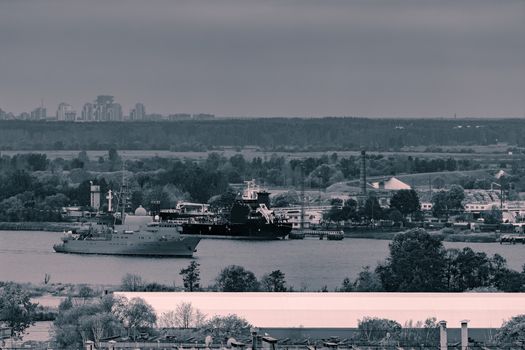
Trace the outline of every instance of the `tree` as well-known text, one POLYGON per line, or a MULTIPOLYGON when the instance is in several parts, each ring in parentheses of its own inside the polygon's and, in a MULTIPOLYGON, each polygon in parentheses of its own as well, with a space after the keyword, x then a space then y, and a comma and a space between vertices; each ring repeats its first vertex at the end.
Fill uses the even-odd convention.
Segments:
POLYGON ((236 265, 230 265, 223 269, 218 276, 216 280, 217 281, 217 285, 222 292, 253 292, 259 290, 259 283, 253 272, 247 270, 240 266, 236 265))
POLYGON ((416 191, 412 189, 408 190, 403 189, 396 192, 392 197, 390 201, 390 207, 398 210, 403 216, 412 215, 421 209, 420 201, 416 191))
POLYGON ((139 331, 150 329, 155 325, 157 318, 153 308, 141 298, 134 298, 130 300, 126 298, 122 297, 115 302, 112 309, 113 313, 122 323, 128 331, 128 335, 133 339, 136 339, 139 331))
POLYGON ((110 162, 115 164, 121 160, 119 155, 116 149, 114 148, 110 148, 108 151, 108 158, 110 162))
POLYGON ((128 273, 122 278, 121 283, 121 289, 124 291, 129 291, 134 292, 139 291, 143 291, 146 283, 145 282, 141 276, 133 274, 128 273))
POLYGON ((293 190, 275 195, 272 199, 272 206, 275 207, 287 207, 294 204, 299 204, 301 201, 297 192, 293 190))
POLYGON ((446 215, 451 211, 458 211, 463 209, 463 205, 462 202, 465 198, 464 191, 462 187, 457 185, 453 185, 449 191, 441 191, 433 195, 432 200, 433 205, 432 210, 434 216, 439 217, 446 215))
POLYGON ((235 315, 228 315, 226 316, 215 316, 206 322, 205 323, 202 328, 207 334, 211 334, 213 338, 218 339, 223 339, 232 337, 239 338, 246 338, 250 337, 250 330, 253 326, 245 319, 235 315))
POLYGON ((521 314, 513 317, 509 320, 505 322, 496 335, 495 338, 499 345, 505 345, 514 344, 518 345, 519 343, 523 344, 525 341, 525 314, 521 314))
POLYGON ((106 337, 113 336, 123 328, 120 322, 112 313, 107 311, 94 314, 95 315, 84 316, 79 319, 79 326, 80 332, 84 335, 83 338, 92 339, 98 347, 100 341, 106 337))
POLYGON ((184 329, 196 327, 200 327, 204 324, 206 316, 199 310, 193 307, 192 303, 181 302, 176 306, 176 310, 171 310, 162 314, 158 322, 160 327, 169 328, 182 328, 184 329))
POLYGON ((422 292, 431 291, 435 292, 444 290, 444 273, 446 264, 445 257, 445 251, 439 238, 431 236, 423 229, 414 229, 407 232, 396 235, 389 246, 390 253, 385 263, 379 265, 376 270, 380 277, 383 288, 387 291, 422 292))
POLYGON ((395 223, 401 223, 403 222, 405 218, 401 212, 397 209, 392 209, 388 214, 388 219, 393 221, 395 223))
POLYGON ((386 336, 396 338, 399 334, 402 328, 398 322, 392 320, 379 318, 375 317, 364 317, 363 319, 358 321, 358 329, 360 332, 360 336, 361 340, 368 342, 380 341, 388 337, 386 336))
POLYGON ((270 273, 263 276, 261 280, 261 284, 263 287, 263 289, 269 292, 285 292, 287 291, 285 278, 285 274, 279 270, 275 270, 270 273))
POLYGON ((31 302, 29 292, 23 289, 19 284, 12 283, 8 283, 0 287, 0 321, 4 321, 8 327, 11 327, 11 336, 18 336, 22 334, 24 330, 34 323, 34 320, 37 304, 31 302))
MULTIPOLYGON (((493 268, 491 260, 484 252, 475 252, 469 247, 463 248, 465 249, 453 251, 447 254, 447 259, 450 259, 445 264, 449 267, 445 270, 447 273, 446 278, 448 282, 449 291, 463 291, 481 287, 487 287, 491 286, 493 268)), ((497 257, 498 264, 506 265, 506 262, 499 261, 497 257)))
POLYGON ((209 200, 210 208, 216 211, 223 211, 229 213, 233 206, 237 197, 237 194, 230 186, 227 191, 224 193, 213 197, 209 200))
POLYGON ((83 344, 86 340, 91 340, 97 342, 103 338, 121 335, 124 328, 120 321, 112 311, 113 306, 117 299, 111 295, 102 298, 92 303, 87 303, 74 306, 70 297, 66 298, 59 306, 59 312, 53 323, 54 333, 54 338, 59 348, 64 349, 77 349, 82 348, 83 344))
POLYGON ((361 215, 370 220, 376 220, 381 219, 382 215, 382 211, 383 211, 379 203, 377 198, 374 196, 369 196, 366 200, 365 204, 361 210, 361 215))
POLYGON ((370 271, 370 266, 365 266, 359 274, 354 283, 354 290, 357 292, 379 292, 383 291, 383 289, 379 275, 373 271, 370 271))
POLYGON ((194 261, 192 261, 188 267, 181 269, 179 274, 182 276, 183 280, 184 288, 189 291, 192 292, 200 288, 199 282, 200 284, 200 275, 199 264, 194 261))
POLYGON ((486 224, 500 224, 502 221, 502 213, 500 209, 496 206, 492 206, 491 210, 482 214, 483 219, 486 224))

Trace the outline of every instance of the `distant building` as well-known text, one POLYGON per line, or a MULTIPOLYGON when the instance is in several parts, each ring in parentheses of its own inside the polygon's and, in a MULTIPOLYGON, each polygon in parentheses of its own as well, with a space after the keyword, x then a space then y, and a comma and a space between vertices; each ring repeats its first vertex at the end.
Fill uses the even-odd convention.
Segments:
POLYGON ((29 113, 25 112, 24 112, 19 115, 18 119, 23 120, 30 120, 31 116, 29 113))
POLYGON ((83 107, 80 120, 85 121, 93 121, 94 119, 94 105, 91 103, 85 103, 83 107))
POLYGON ((107 120, 112 121, 122 121, 122 106, 118 103, 114 103, 110 105, 107 112, 108 113, 108 117, 107 120))
POLYGON ((433 206, 434 205, 430 202, 423 202, 419 203, 421 204, 421 210, 424 211, 431 211, 433 206))
POLYGON ((207 120, 214 119, 215 117, 215 115, 211 114, 207 114, 202 113, 198 114, 193 114, 193 119, 196 120, 207 120))
POLYGON ((371 184, 373 188, 377 189, 392 190, 403 190, 401 189, 410 190, 411 186, 405 183, 394 177, 390 178, 391 179, 375 182, 371 184))
POLYGON ((47 118, 47 112, 46 108, 42 107, 39 107, 37 108, 31 112, 31 119, 34 120, 46 120, 47 118))
POLYGON ((90 189, 90 206, 95 209, 98 210, 99 210, 100 206, 100 186, 91 184, 90 189))
POLYGON ((191 120, 191 114, 181 113, 177 114, 172 114, 168 116, 168 120, 171 121, 189 120, 191 120))
POLYGON ((46 108, 40 107, 39 107, 34 110, 31 113, 30 119, 33 120, 45 120, 47 119, 46 108))
POLYGON ((146 115, 146 111, 145 106, 141 103, 136 103, 134 108, 130 111, 130 120, 133 121, 141 121, 145 120, 146 115))
POLYGON ((4 120, 7 119, 7 113, 0 108, 0 120, 4 120))
POLYGON ((147 115, 146 119, 149 121, 160 121, 164 119, 164 117, 160 114, 159 114, 153 113, 155 114, 151 114, 147 115))
POLYGON ((56 115, 56 120, 61 121, 74 121, 76 116, 76 112, 73 110, 72 106, 66 103, 60 103, 57 110, 56 115))
POLYGON ((95 101, 94 108, 94 121, 110 121, 110 112, 114 103, 114 97, 109 95, 98 95, 95 101))

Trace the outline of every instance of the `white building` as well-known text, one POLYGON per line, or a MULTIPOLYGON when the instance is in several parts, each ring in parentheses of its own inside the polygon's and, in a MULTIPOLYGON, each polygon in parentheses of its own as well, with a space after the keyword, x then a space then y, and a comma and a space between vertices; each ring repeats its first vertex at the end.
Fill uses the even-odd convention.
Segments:
POLYGON ((145 120, 146 116, 146 112, 145 107, 142 103, 136 103, 135 107, 130 111, 130 120, 133 121, 141 121, 145 120))
MULTIPOLYGON (((323 221, 323 214, 327 212, 331 209, 331 206, 321 206, 313 207, 309 206, 304 209, 304 219, 303 228, 308 228, 320 225, 323 221)), ((274 212, 276 216, 280 216, 286 218, 289 223, 292 223, 292 229, 301 229, 301 207, 287 207, 285 208, 273 208, 274 212)))
POLYGON ((411 186, 401 181, 395 177, 391 177, 390 179, 371 183, 371 186, 376 189, 393 190, 403 190, 401 189, 410 190, 411 186))
POLYGON ((74 121, 76 116, 76 111, 73 110, 72 106, 66 103, 60 103, 57 110, 56 115, 56 119, 59 121, 74 121))
POLYGON ((91 184, 90 189, 90 206, 95 209, 98 210, 100 209, 100 186, 91 184))
POLYGON ((88 103, 84 104, 81 114, 81 119, 79 120, 86 121, 93 121, 94 117, 94 107, 92 103, 88 103))

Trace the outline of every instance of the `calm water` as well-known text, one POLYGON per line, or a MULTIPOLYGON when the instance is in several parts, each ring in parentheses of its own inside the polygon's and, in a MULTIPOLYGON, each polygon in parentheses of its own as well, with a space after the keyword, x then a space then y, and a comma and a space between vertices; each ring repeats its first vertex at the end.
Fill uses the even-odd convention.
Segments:
MULTIPOLYGON (((345 276, 354 278, 362 267, 367 265, 374 267, 388 255, 388 240, 349 239, 334 241, 306 239, 300 240, 259 242, 226 240, 202 240, 194 257, 201 267, 201 280, 203 285, 210 285, 223 267, 232 264, 241 265, 255 273, 259 277, 278 268, 285 273, 287 281, 298 290, 305 286, 310 290, 317 290, 326 284, 331 290, 340 285, 345 276)), ((106 256, 62 254, 53 252, 52 245, 60 240, 62 233, 23 231, 0 231, 0 280, 41 283, 46 273, 51 275, 51 283, 119 284, 123 275, 127 273, 139 274, 149 281, 154 281, 181 286, 180 269, 187 266, 192 259, 106 256)), ((525 261, 525 245, 502 245, 495 243, 450 243, 446 242, 444 246, 458 248, 469 246, 476 251, 483 251, 490 255, 497 253, 507 258, 509 267, 521 271, 521 267, 525 261)))

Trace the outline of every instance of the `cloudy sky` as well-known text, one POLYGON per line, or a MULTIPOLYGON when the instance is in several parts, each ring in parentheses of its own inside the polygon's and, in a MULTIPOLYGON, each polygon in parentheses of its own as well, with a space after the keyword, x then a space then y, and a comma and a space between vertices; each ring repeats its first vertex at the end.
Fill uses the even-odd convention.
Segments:
POLYGON ((183 112, 205 112, 225 116, 310 116, 343 115, 375 117, 452 117, 456 112, 459 117, 525 117, 525 1, 519 0, 148 0, 0 0, 0 108, 18 113, 37 107, 43 97, 48 113, 55 113, 58 102, 68 102, 80 111, 83 103, 93 100, 97 94, 112 94, 123 105, 125 114, 136 101, 144 102, 148 112, 170 113, 183 112))

